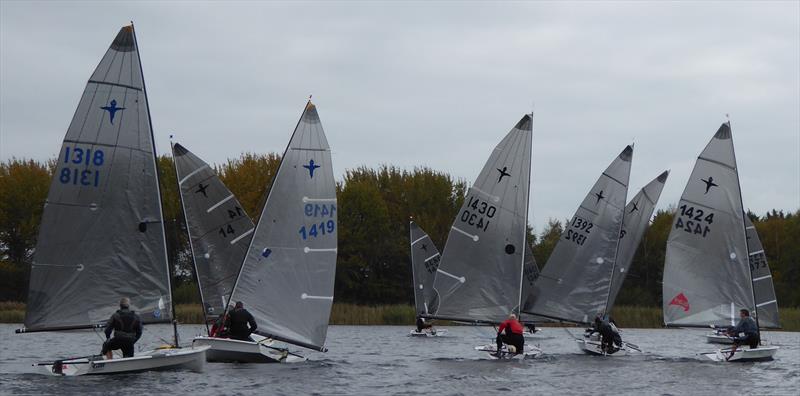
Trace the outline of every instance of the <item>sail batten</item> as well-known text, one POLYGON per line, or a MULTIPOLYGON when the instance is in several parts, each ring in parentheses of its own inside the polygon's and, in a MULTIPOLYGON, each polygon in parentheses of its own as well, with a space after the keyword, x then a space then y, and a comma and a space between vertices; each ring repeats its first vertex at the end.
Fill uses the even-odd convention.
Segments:
POLYGON ((528 296, 522 310, 526 313, 559 320, 580 323, 590 322, 595 316, 606 312, 611 289, 611 279, 615 264, 621 231, 633 150, 632 146, 627 146, 612 162, 601 175, 587 194, 563 232, 556 246, 528 296))
POLYGON ((130 297, 132 309, 137 311, 145 323, 173 319, 169 264, 167 257, 153 135, 144 82, 132 25, 122 28, 88 81, 63 141, 43 213, 32 266, 25 326, 32 329, 84 326, 105 321, 116 309, 120 297, 130 297))
POLYGON ((266 203, 255 229, 234 288, 232 299, 242 301, 257 321, 259 332, 295 345, 323 351, 332 304, 336 262, 338 229, 336 195, 330 149, 315 106, 309 100, 290 139, 270 188, 266 203))
POLYGON ((472 323, 499 323, 513 310, 518 309, 520 302, 530 177, 532 134, 532 117, 526 114, 495 148, 471 188, 451 228, 434 282, 434 288, 439 299, 439 306, 434 316, 472 323))

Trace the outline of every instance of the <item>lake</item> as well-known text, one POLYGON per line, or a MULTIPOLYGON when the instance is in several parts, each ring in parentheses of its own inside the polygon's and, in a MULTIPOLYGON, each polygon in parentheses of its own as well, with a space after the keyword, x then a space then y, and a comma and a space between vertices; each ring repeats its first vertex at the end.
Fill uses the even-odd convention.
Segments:
MULTIPOLYGON (((53 377, 42 375, 31 363, 41 360, 98 353, 104 336, 90 332, 12 334, 19 325, 0 323, 0 392, 4 394, 102 394, 122 392, 127 395, 166 394, 228 395, 233 394, 285 394, 430 395, 514 393, 520 395, 543 394, 740 394, 797 395, 800 384, 800 333, 764 332, 763 339, 781 347, 774 361, 753 363, 718 363, 703 361, 696 353, 714 350, 715 346, 705 343, 703 329, 623 329, 623 339, 640 346, 645 352, 621 357, 605 358, 581 354, 565 328, 544 328, 543 338, 525 343, 540 346, 544 353, 540 357, 523 361, 497 361, 473 350, 474 346, 491 342, 494 332, 491 328, 466 326, 448 327, 448 336, 435 338, 408 338, 411 326, 330 326, 326 354, 293 348, 309 358, 307 362, 295 364, 234 364, 208 363, 204 373, 177 371, 154 372, 102 377, 53 377)), ((136 347, 142 350, 162 344, 161 338, 171 338, 171 327, 167 325, 150 325, 136 347)), ((205 331, 203 326, 184 324, 181 328, 182 344, 205 331)), ((568 328, 573 335, 580 335, 582 328, 568 328)))

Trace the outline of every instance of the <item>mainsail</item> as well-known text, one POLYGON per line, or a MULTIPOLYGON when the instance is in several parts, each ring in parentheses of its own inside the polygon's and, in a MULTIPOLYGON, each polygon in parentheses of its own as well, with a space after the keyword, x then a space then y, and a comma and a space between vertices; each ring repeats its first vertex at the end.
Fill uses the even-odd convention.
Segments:
POLYGON ((499 322, 520 305, 523 257, 525 249, 531 162, 532 136, 532 117, 526 114, 495 148, 475 182, 469 190, 451 228, 434 284, 441 303, 435 317, 475 322, 499 322))
POLYGON ((169 266, 167 258, 154 144, 147 99, 136 41, 132 25, 121 29, 87 83, 62 145, 42 216, 31 272, 25 324, 26 330, 41 330, 88 326, 105 322, 115 310, 120 297, 127 297, 144 322, 166 321, 172 319, 169 266))
POLYGON ((323 350, 332 303, 337 253, 337 202, 330 149, 315 106, 309 100, 294 131, 272 184, 264 209, 255 230, 232 295, 232 300, 243 301, 258 323, 258 334, 312 349, 323 350))
POLYGON ((767 259, 761 242, 754 225, 748 216, 744 215, 745 223, 748 252, 756 306, 758 310, 758 322, 761 327, 774 328, 780 328, 777 299, 774 289, 771 273, 767 263, 767 259))
POLYGON ((679 326, 729 326, 738 318, 738 310, 743 308, 751 310, 755 308, 744 223, 741 193, 730 124, 724 123, 699 156, 679 203, 667 244, 663 282, 663 312, 665 324, 679 326))
POLYGON ((180 195, 186 222, 195 269, 206 315, 221 315, 225 309, 254 230, 254 224, 237 199, 218 177, 216 173, 208 164, 181 145, 176 143, 172 148, 180 195))
POLYGON ((611 289, 608 301, 607 311, 611 311, 638 248, 642 238, 649 225, 654 210, 670 171, 665 171, 640 190, 626 206, 624 214, 623 223, 615 267, 611 283, 611 289))
POLYGON ((427 233, 420 228, 414 221, 410 221, 410 242, 413 286, 415 301, 415 309, 417 314, 427 314, 430 312, 435 312, 438 303, 436 294, 433 289, 434 281, 441 257, 440 253, 427 233))
POLYGON ((523 307, 524 312, 559 320, 588 324, 596 314, 606 312, 612 273, 614 268, 626 199, 633 149, 628 145, 602 174, 588 193, 564 231, 561 238, 548 260, 533 290, 533 295, 527 306, 523 307))

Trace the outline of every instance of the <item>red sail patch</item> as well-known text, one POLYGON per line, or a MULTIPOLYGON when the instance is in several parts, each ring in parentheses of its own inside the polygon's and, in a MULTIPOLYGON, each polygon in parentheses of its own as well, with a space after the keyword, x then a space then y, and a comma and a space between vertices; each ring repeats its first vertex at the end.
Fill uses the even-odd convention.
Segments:
POLYGON ((688 312, 690 308, 689 302, 685 295, 682 293, 680 293, 674 297, 670 302, 669 305, 675 305, 679 306, 683 308, 684 312, 688 312))

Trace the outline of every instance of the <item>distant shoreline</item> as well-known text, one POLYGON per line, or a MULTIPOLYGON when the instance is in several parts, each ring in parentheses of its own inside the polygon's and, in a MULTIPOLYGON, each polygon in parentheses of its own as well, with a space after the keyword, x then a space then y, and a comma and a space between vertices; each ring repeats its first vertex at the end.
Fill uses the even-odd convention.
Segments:
MULTIPOLYGON (((342 303, 334 303, 329 323, 333 325, 396 325, 413 326, 415 322, 415 314, 413 306, 401 304, 389 305, 370 306, 342 303)), ((661 309, 657 307, 618 306, 614 308, 612 315, 621 328, 639 328, 645 329, 652 328, 663 328, 661 309)), ((22 323, 25 315, 25 304, 17 302, 0 302, 0 323, 22 323)), ((189 324, 203 324, 202 310, 199 304, 177 304, 176 309, 179 322, 189 324)), ((783 327, 777 331, 800 331, 800 308, 780 308, 780 316, 783 327)), ((573 325, 557 323, 542 323, 541 327, 574 327, 573 325)), ((445 321, 440 325, 447 325, 445 321)))

